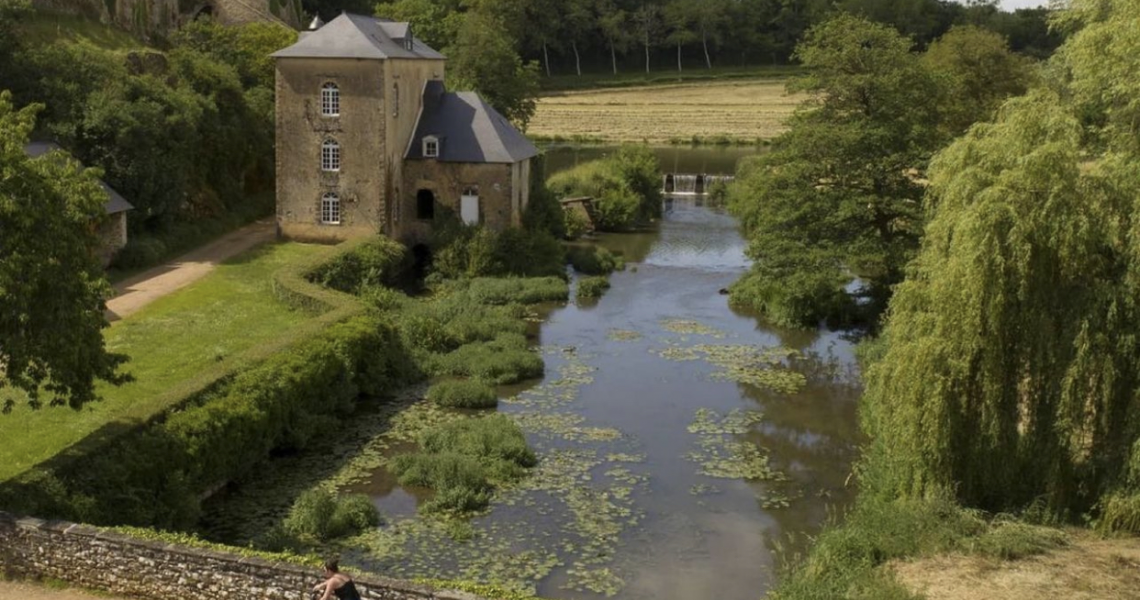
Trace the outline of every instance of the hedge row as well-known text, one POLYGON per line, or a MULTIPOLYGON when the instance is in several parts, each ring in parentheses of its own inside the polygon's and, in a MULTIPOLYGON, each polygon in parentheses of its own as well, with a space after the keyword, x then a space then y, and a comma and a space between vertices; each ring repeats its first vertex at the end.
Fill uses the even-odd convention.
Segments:
POLYGON ((66 518, 94 524, 143 525, 165 528, 192 528, 198 520, 200 498, 211 489, 239 477, 274 451, 303 448, 314 435, 354 408, 359 398, 384 395, 419 377, 414 365, 409 362, 393 327, 373 317, 357 316, 276 354, 226 383, 193 399, 190 404, 161 422, 117 437, 100 450, 56 467, 38 467, 0 490, 0 504, 37 516, 66 518))

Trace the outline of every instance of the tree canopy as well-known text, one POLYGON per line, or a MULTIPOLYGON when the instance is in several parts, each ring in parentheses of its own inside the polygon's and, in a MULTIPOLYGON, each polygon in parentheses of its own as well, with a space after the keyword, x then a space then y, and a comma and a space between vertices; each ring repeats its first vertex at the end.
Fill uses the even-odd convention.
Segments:
POLYGON ((887 495, 922 496, 940 491, 955 494, 964 504, 994 511, 1017 511, 1033 505, 1062 518, 1094 517, 1103 528, 1140 531, 1140 341, 1137 331, 1140 290, 1140 159, 1134 115, 1140 70, 1134 26, 1140 15, 1136 2, 1077 0, 1064 20, 1077 30, 1049 65, 1050 80, 1027 96, 1007 101, 995 122, 977 125, 933 159, 930 171, 929 220, 922 248, 892 300, 884 335, 886 349, 869 369, 862 416, 872 440, 864 478, 870 491, 887 495))
MULTIPOLYGON (((107 196, 93 171, 85 170, 63 153, 53 153, 30 159, 25 152, 38 106, 15 111, 10 92, 0 92, 0 390, 9 386, 25 392, 33 406, 40 406, 41 389, 51 395, 50 404, 67 404, 76 409, 95 398, 94 380, 101 379, 117 383, 125 380, 116 370, 126 358, 106 351, 101 330, 108 325, 104 315, 104 300, 111 292, 94 252, 98 242, 93 223, 102 218, 107 196)), ((12 408, 14 400, 4 401, 4 410, 12 408)))

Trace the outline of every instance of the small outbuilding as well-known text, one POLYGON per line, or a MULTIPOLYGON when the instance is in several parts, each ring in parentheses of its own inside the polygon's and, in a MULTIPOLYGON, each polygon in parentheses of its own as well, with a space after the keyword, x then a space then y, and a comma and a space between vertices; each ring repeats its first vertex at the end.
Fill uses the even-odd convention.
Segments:
MULTIPOLYGON (((134 208, 123 196, 100 179, 101 185, 108 195, 108 199, 104 206, 105 216, 96 220, 93 224, 96 229, 99 240, 97 253, 104 267, 108 266, 116 253, 126 245, 128 240, 127 223, 127 212, 134 208)), ((36 158, 55 150, 66 151, 56 144, 49 142, 33 142, 25 146, 25 151, 31 158, 36 158)))

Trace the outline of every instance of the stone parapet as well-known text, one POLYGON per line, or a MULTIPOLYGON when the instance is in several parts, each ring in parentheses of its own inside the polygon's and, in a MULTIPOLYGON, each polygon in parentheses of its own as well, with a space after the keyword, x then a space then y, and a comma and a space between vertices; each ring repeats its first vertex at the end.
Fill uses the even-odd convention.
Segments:
MULTIPOLYGON (((214 600, 228 598, 247 600, 308 600, 310 588, 321 580, 319 570, 216 550, 142 539, 110 530, 72 523, 17 517, 0 511, 0 571, 9 576, 29 579, 52 578, 77 586, 135 598, 159 600, 214 600)), ((468 593, 436 589, 408 582, 378 578, 355 578, 363 598, 371 600, 484 600, 468 593)))

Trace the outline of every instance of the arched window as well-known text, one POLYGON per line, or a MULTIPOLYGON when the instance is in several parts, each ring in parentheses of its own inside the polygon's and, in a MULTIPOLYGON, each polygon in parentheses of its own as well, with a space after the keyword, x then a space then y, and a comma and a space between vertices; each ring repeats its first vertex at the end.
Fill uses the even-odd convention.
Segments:
POLYGON ((435 196, 431 190, 426 189, 422 189, 417 192, 416 209, 416 215, 418 219, 425 220, 434 220, 435 196))
POLYGON ((341 158, 340 146, 336 141, 331 139, 325 141, 322 146, 321 155, 321 167, 323 171, 330 172, 336 172, 340 170, 341 158))
POLYGON ((335 117, 340 115, 340 102, 339 89, 336 84, 330 82, 324 84, 321 90, 321 107, 322 115, 328 117, 335 117))
POLYGON ((321 223, 328 225, 337 225, 341 224, 341 206, 338 194, 329 192, 323 195, 321 202, 321 223))

